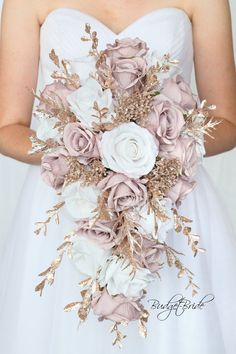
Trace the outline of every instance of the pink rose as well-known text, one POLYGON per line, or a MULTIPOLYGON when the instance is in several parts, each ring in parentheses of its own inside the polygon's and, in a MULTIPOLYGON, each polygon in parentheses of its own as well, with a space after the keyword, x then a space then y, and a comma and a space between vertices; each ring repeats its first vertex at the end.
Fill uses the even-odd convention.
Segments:
MULTIPOLYGON (((68 103, 66 99, 68 95, 72 93, 75 90, 69 89, 60 81, 56 81, 52 83, 45 86, 44 90, 42 91, 42 95, 45 99, 52 98, 57 103, 59 107, 62 107, 62 105, 66 108, 68 108, 68 103)), ((44 110, 49 113, 53 113, 51 111, 51 106, 42 102, 41 101, 37 108, 40 109, 44 110)))
POLYGON ((183 178, 179 178, 178 182, 168 191, 167 196, 168 197, 175 203, 176 203, 177 207, 179 207, 181 203, 189 193, 193 190, 196 185, 196 182, 194 181, 188 181, 187 179, 183 178))
POLYGON ((66 160, 67 152, 62 149, 59 151, 47 154, 42 157, 41 164, 41 176, 45 183, 54 188, 58 192, 60 192, 62 187, 64 183, 65 175, 68 173, 69 169, 69 165, 67 159, 66 160))
POLYGON ((187 177, 190 178, 194 176, 196 174, 199 162, 199 158, 197 150, 197 144, 193 138, 186 136, 182 136, 177 140, 175 148, 173 151, 169 152, 168 150, 169 149, 162 146, 162 150, 160 154, 160 156, 167 158, 176 158, 181 161, 182 167, 182 174, 187 177))
POLYGON ((87 238, 95 243, 99 246, 105 249, 109 249, 113 247, 116 243, 115 241, 116 237, 116 230, 115 223, 114 221, 100 220, 96 221, 95 225, 90 225, 89 220, 83 220, 76 222, 77 226, 77 227, 76 231, 78 235, 81 235, 87 238))
POLYGON ((147 199, 147 192, 146 187, 143 180, 136 179, 132 179, 123 174, 119 173, 110 172, 109 175, 99 182, 97 186, 103 191, 109 191, 109 197, 108 195, 107 205, 109 209, 119 212, 126 209, 144 205, 147 199))
POLYGON ((117 322, 139 320, 140 316, 143 309, 143 305, 137 300, 133 300, 124 296, 123 294, 119 294, 112 297, 108 292, 106 288, 101 291, 96 291, 92 296, 92 300, 91 305, 95 315, 99 315, 99 322, 105 319, 117 322))
POLYGON ((153 110, 149 114, 147 118, 147 129, 151 132, 156 136, 160 143, 160 149, 162 149, 162 145, 165 145, 165 149, 170 151, 174 149, 176 142, 185 123, 185 121, 181 109, 170 100, 169 98, 162 94, 160 94, 154 98, 153 103, 153 110))
POLYGON ((179 105, 185 110, 189 110, 195 108, 197 103, 197 97, 194 97, 194 96, 190 88, 184 80, 182 76, 178 75, 176 75, 171 78, 165 79, 163 82, 163 87, 161 91, 162 93, 163 94, 170 98, 175 103, 179 105))
POLYGON ((134 89, 138 87, 141 83, 141 79, 145 76, 146 72, 146 67, 147 65, 145 59, 138 57, 134 57, 136 58, 128 59, 120 59, 114 60, 111 68, 113 77, 114 78, 116 82, 122 90, 126 90, 130 93, 134 91, 134 89))
POLYGON ((117 89, 125 90, 129 94, 133 92, 141 83, 142 79, 145 75, 147 70, 147 61, 143 58, 146 54, 148 50, 146 43, 142 41, 138 38, 133 39, 127 38, 121 39, 116 39, 114 44, 108 44, 106 49, 104 51, 105 56, 105 60, 100 63, 97 68, 98 78, 102 86, 107 87, 107 81, 109 82, 110 72, 113 79, 112 85, 112 89, 119 90, 117 89))
POLYGON ((114 43, 115 44, 107 44, 107 47, 105 51, 106 56, 112 59, 120 59, 138 57, 142 57, 146 54, 148 50, 147 45, 145 42, 140 39, 136 37, 135 39, 128 38, 116 39, 114 43))
POLYGON ((153 240, 144 236, 143 235, 143 239, 141 251, 141 257, 140 254, 134 253, 134 257, 138 262, 142 268, 143 267, 147 268, 152 272, 154 272, 159 271, 163 263, 160 262, 160 258, 162 254, 164 247, 162 244, 158 244, 156 240, 153 240))
POLYGON ((99 158, 99 153, 97 145, 96 138, 95 134, 89 130, 81 127, 79 123, 68 123, 65 127, 63 135, 63 140, 66 148, 71 156, 77 157, 80 163, 84 164, 88 164, 93 158, 99 158))

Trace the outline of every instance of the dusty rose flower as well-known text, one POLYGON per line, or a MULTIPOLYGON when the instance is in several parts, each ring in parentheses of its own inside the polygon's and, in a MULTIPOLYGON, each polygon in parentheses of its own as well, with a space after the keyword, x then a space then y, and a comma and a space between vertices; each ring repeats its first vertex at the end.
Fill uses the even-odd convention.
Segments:
POLYGON ((114 43, 115 44, 107 44, 107 49, 106 47, 105 53, 109 58, 114 59, 128 58, 139 57, 145 56, 148 50, 147 45, 144 41, 143 41, 137 37, 134 39, 128 38, 116 39, 114 43))
POLYGON ((144 236, 143 237, 142 248, 141 253, 142 257, 140 257, 140 255, 136 253, 134 253, 134 258, 139 262, 140 266, 144 266, 150 270, 151 272, 155 272, 161 269, 162 263, 160 262, 160 258, 162 254, 163 250, 163 246, 162 244, 158 244, 156 240, 153 240, 144 236))
POLYGON ((162 149, 162 145, 165 145, 165 149, 170 151, 174 149, 176 142, 185 123, 184 117, 182 112, 179 106, 175 105, 169 98, 162 94, 159 94, 153 101, 153 110, 149 114, 147 118, 147 129, 155 135, 158 139, 160 143, 160 149, 162 149))
MULTIPOLYGON (((75 90, 69 89, 60 81, 56 81, 52 83, 45 86, 44 90, 42 92, 42 96, 47 99, 49 97, 56 101, 61 108, 62 105, 63 104, 65 108, 68 108, 68 103, 66 99, 68 95, 69 95, 75 90)), ((40 103, 37 107, 37 108, 42 109, 48 112, 49 113, 51 113, 51 106, 42 102, 40 102, 40 103)))
POLYGON ((129 92, 130 94, 136 88, 140 85, 141 79, 145 76, 146 72, 146 67, 147 65, 145 59, 139 57, 130 59, 115 59, 112 64, 111 68, 113 77, 120 88, 129 92))
POLYGON ((179 207, 181 203, 185 198, 194 188, 196 184, 196 182, 194 181, 190 181, 185 178, 179 178, 179 179, 175 186, 174 186, 168 191, 167 196, 168 197, 175 203, 176 203, 177 207, 179 207))
POLYGON ((109 175, 99 182, 97 186, 103 191, 109 191, 109 194, 107 202, 108 208, 117 212, 130 208, 144 205, 147 199, 147 192, 146 187, 143 181, 138 179, 132 179, 123 174, 110 172, 109 175))
POLYGON ((142 41, 138 38, 133 39, 127 38, 117 39, 114 44, 108 44, 104 52, 106 58, 97 69, 99 81, 104 86, 107 79, 107 73, 110 71, 114 80, 112 84, 114 89, 118 89, 125 90, 129 94, 133 92, 141 83, 142 78, 145 76, 147 69, 147 61, 143 58, 146 54, 148 50, 146 43, 142 41))
POLYGON ((197 99, 193 94, 190 88, 184 80, 182 76, 180 75, 176 75, 171 78, 165 79, 163 82, 163 88, 161 91, 162 93, 171 99, 177 104, 179 105, 185 110, 193 109, 196 105, 197 101, 197 99))
POLYGON ((58 192, 60 192, 64 182, 65 176, 68 172, 69 170, 69 166, 66 158, 67 154, 67 152, 63 149, 59 150, 59 151, 51 153, 48 154, 43 156, 41 162, 41 176, 45 183, 54 188, 58 192))
POLYGON ((133 300, 124 296, 123 294, 119 294, 112 297, 108 292, 106 288, 101 291, 96 291, 92 296, 92 300, 91 304, 95 315, 98 315, 100 321, 104 320, 104 319, 118 322, 123 321, 129 321, 138 320, 140 316, 143 309, 143 305, 137 300, 133 300))
POLYGON ((77 222, 77 228, 76 230, 77 234, 87 238, 95 243, 99 246, 105 249, 109 249, 113 247, 115 245, 116 233, 115 221, 99 220, 94 224, 90 224, 89 220, 82 220, 77 222))
POLYGON ((95 134, 89 130, 81 127, 79 123, 70 123, 65 126, 63 137, 63 140, 66 148, 71 156, 77 157, 80 163, 84 164, 88 164, 93 158, 98 158, 99 154, 95 134))
POLYGON ((183 144, 184 144, 185 148, 185 157, 183 165, 183 174, 187 177, 192 177, 197 173, 197 169, 199 164, 199 158, 197 150, 197 143, 193 140, 195 139, 188 138, 184 138, 184 137, 180 139, 183 144))
POLYGON ((199 157, 197 148, 197 144, 193 138, 186 136, 182 136, 177 140, 176 144, 175 149, 170 152, 168 150, 168 146, 167 148, 162 146, 162 150, 160 154, 160 156, 167 158, 176 158, 181 161, 182 167, 182 172, 184 176, 188 177, 192 177, 196 174, 199 162, 199 157))

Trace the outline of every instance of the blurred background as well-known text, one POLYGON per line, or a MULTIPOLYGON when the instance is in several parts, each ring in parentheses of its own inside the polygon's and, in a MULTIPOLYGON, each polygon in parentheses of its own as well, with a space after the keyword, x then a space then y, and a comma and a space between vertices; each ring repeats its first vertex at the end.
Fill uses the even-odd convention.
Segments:
MULTIPOLYGON (((3 241, 7 234, 7 231, 11 222, 14 221, 13 217, 17 200, 22 187, 27 170, 27 165, 2 156, 0 156, 0 248, 3 241)), ((205 158, 204 164, 211 177, 213 182, 217 188, 227 211, 230 216, 236 234, 236 148, 235 150, 209 158, 205 158)), ((230 0, 234 42, 235 57, 236 59, 236 0, 230 0)), ((192 88, 196 92, 194 76, 193 74, 192 83, 192 88)), ((1 13, 2 0, 0 0, 0 11, 1 13)))

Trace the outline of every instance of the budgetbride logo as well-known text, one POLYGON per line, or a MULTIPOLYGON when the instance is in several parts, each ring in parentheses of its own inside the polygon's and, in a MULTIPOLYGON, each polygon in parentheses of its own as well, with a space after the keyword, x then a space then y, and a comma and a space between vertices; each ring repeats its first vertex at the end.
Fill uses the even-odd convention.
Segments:
POLYGON ((151 310, 155 310, 158 314, 156 316, 158 320, 163 321, 167 320, 171 315, 172 314, 179 317, 183 315, 186 311, 195 310, 202 310, 208 305, 215 299, 214 295, 210 293, 201 298, 199 302, 193 302, 185 297, 181 294, 175 294, 169 301, 165 303, 161 303, 159 300, 155 299, 149 299, 147 300, 150 306, 151 310))

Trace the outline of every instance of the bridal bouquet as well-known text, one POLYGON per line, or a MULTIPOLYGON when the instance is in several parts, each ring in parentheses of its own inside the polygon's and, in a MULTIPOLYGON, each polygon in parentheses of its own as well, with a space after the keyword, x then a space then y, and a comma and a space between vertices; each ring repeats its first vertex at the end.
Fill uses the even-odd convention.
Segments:
POLYGON ((80 283, 80 299, 65 306, 65 311, 76 310, 81 322, 85 321, 91 309, 100 321, 105 319, 113 322, 111 330, 116 335, 112 343, 120 346, 124 336, 117 326, 137 320, 140 335, 147 336, 146 325, 149 313, 142 303, 149 283, 156 280, 165 264, 177 267, 177 277, 186 276, 188 281, 186 288, 191 287, 193 297, 197 292, 198 287, 193 281, 193 274, 180 260, 182 253, 167 245, 167 234, 173 230, 184 235, 194 254, 206 251, 199 247, 199 236, 191 233, 190 219, 178 214, 178 207, 195 186, 194 177, 204 154, 204 134, 208 134, 215 124, 208 113, 215 107, 206 105, 206 101, 199 103, 182 77, 177 73, 178 63, 167 54, 160 58, 148 48, 146 43, 138 38, 117 39, 102 50, 98 50, 98 34, 86 24, 85 29, 86 35, 80 39, 91 42, 91 48, 87 56, 69 60, 60 60, 53 49, 49 55, 57 68, 51 75, 53 82, 47 85, 39 95, 34 94, 40 101, 34 113, 40 122, 35 136, 31 136, 32 148, 30 154, 42 153, 41 168, 42 179, 58 193, 58 203, 48 210, 48 218, 42 222, 37 222, 36 234, 46 233, 49 222, 54 218, 59 224, 59 210, 65 209, 64 215, 74 221, 75 228, 64 239, 63 243, 58 247, 58 256, 45 271, 39 274, 42 278, 35 290, 42 294, 45 285, 54 283, 55 273, 66 253, 84 279, 80 283))

